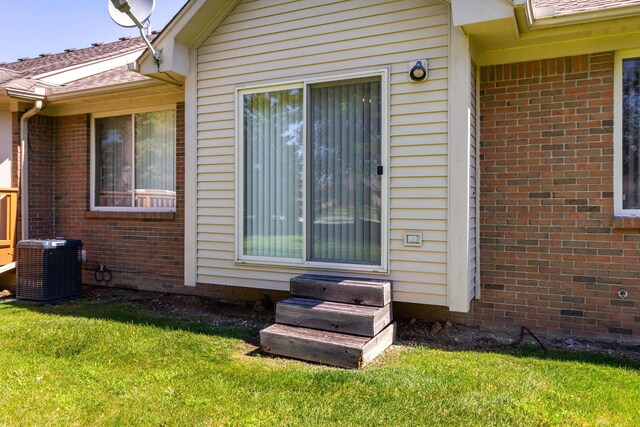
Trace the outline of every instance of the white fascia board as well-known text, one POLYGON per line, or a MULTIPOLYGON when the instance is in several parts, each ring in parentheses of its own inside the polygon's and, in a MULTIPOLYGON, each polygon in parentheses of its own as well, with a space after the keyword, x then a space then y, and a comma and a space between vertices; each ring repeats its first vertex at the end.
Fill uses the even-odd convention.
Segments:
POLYGON ((63 85, 75 81, 119 67, 124 66, 135 61, 145 49, 139 49, 118 56, 77 65, 34 76, 32 79, 37 80, 54 85, 63 85))
POLYGON ((153 46, 157 51, 161 51, 161 63, 158 65, 148 49, 139 57, 140 73, 152 77, 162 73, 170 73, 187 78, 190 72, 188 68, 189 60, 189 49, 197 48, 222 21, 239 2, 239 0, 190 0, 177 14, 153 42, 153 46))
POLYGON ((509 18, 514 16, 514 7, 512 1, 508 0, 451 0, 453 26, 459 27, 472 24, 509 18))

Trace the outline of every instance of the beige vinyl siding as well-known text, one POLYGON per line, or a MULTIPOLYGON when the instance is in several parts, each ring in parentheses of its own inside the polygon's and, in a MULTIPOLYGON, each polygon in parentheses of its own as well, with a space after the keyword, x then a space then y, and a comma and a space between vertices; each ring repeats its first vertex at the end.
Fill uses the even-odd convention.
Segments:
POLYGON ((477 113, 476 66, 472 59, 471 62, 471 89, 470 122, 470 189, 469 195, 470 199, 469 206, 469 299, 471 299, 476 295, 477 279, 477 234, 478 220, 477 211, 478 207, 477 186, 477 113))
MULTIPOLYGON (((207 284, 218 284, 282 290, 289 290, 289 278, 300 273, 324 271, 284 266, 240 264, 235 262, 235 170, 236 166, 235 115, 235 91, 238 87, 251 86, 373 70, 390 67, 389 166, 384 173, 389 173, 389 276, 394 282, 394 300, 447 305, 447 99, 449 11, 446 5, 437 0, 359 0, 337 1, 316 0, 290 1, 258 0, 242 1, 203 44, 197 54, 197 282, 207 284), (408 77, 409 60, 422 58, 429 59, 429 81, 413 84, 408 77), (423 233, 423 247, 404 247, 403 238, 406 231, 418 231, 423 233)), ((327 274, 376 277, 375 274, 327 271, 327 274)))

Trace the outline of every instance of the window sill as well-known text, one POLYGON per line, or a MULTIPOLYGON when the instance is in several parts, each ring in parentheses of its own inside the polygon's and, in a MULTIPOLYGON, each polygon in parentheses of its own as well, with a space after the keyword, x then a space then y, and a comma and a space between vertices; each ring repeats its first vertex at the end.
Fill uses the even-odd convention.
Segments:
POLYGON ((640 229, 640 216, 615 216, 613 223, 613 229, 640 229))
POLYGON ((355 273, 379 275, 390 275, 389 271, 380 266, 374 266, 351 264, 338 264, 314 262, 298 263, 291 263, 272 261, 246 260, 236 260, 235 265, 240 266, 259 267, 263 267, 267 266, 271 267, 298 270, 322 270, 339 272, 344 273, 355 273))
POLYGON ((110 211, 87 211, 85 217, 88 219, 107 219, 111 220, 115 219, 130 220, 174 220, 176 216, 176 212, 132 212, 110 211))

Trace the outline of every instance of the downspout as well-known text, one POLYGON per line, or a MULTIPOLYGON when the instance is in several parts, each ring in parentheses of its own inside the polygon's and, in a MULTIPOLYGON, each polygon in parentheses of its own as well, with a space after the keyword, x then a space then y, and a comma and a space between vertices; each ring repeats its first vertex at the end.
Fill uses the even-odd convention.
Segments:
POLYGON ((29 207, 28 180, 28 119, 37 114, 44 108, 44 100, 38 100, 34 102, 34 107, 23 114, 20 120, 21 150, 21 165, 19 181, 20 181, 21 211, 21 239, 26 241, 29 237, 28 209, 29 207))
POLYGON ((8 96, 17 100, 34 101, 34 106, 23 114, 20 120, 21 158, 21 165, 19 177, 19 182, 21 202, 21 239, 26 241, 29 237, 29 222, 28 209, 29 205, 28 182, 28 119, 37 114, 46 106, 46 96, 49 92, 45 89, 40 87, 36 87, 33 92, 20 89, 10 88, 5 88, 5 91, 8 96))

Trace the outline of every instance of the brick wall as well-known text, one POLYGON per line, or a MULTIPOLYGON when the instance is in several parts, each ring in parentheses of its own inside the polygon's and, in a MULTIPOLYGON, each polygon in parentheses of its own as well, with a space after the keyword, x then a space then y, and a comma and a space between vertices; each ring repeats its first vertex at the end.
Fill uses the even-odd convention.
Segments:
POLYGON ((639 344, 640 338, 640 219, 615 219, 613 205, 613 52, 481 68, 480 80, 481 154, 480 174, 481 298, 473 301, 470 314, 451 313, 446 308, 397 303, 394 312, 397 317, 418 317, 434 320, 448 319, 494 331, 518 332, 521 324, 547 337, 564 336, 639 344), (623 299, 617 295, 620 289, 629 290, 629 298, 623 299))
MULTIPOLYGON (((29 159, 29 238, 36 239, 51 238, 54 228, 54 210, 53 206, 54 192, 54 139, 55 119, 37 114, 29 119, 29 134, 27 147, 29 159)), ((12 186, 18 187, 19 181, 21 152, 20 127, 20 120, 21 114, 14 113, 12 117, 13 150, 12 186)), ((17 228, 17 240, 21 240, 21 214, 20 201, 21 193, 19 197, 17 228)))
POLYGON ((53 118, 39 115, 29 120, 31 146, 30 173, 30 186, 31 232, 33 238, 49 238, 57 236, 82 240, 88 257, 83 276, 84 283, 94 283, 93 270, 97 263, 104 263, 113 273, 112 286, 186 293, 194 293, 194 288, 183 287, 184 229, 184 104, 178 104, 177 116, 176 173, 177 207, 175 217, 167 218, 167 214, 159 215, 108 213, 96 215, 89 212, 90 158, 90 115, 81 115, 53 118))
POLYGON ((640 341, 640 317, 637 308, 640 303, 640 228, 625 228, 633 224, 613 220, 613 53, 605 53, 497 66, 485 67, 481 70, 481 270, 482 296, 467 321, 494 329, 508 329, 525 324, 538 332, 622 341, 640 341), (623 288, 629 291, 628 299, 619 298, 618 291, 623 288))

